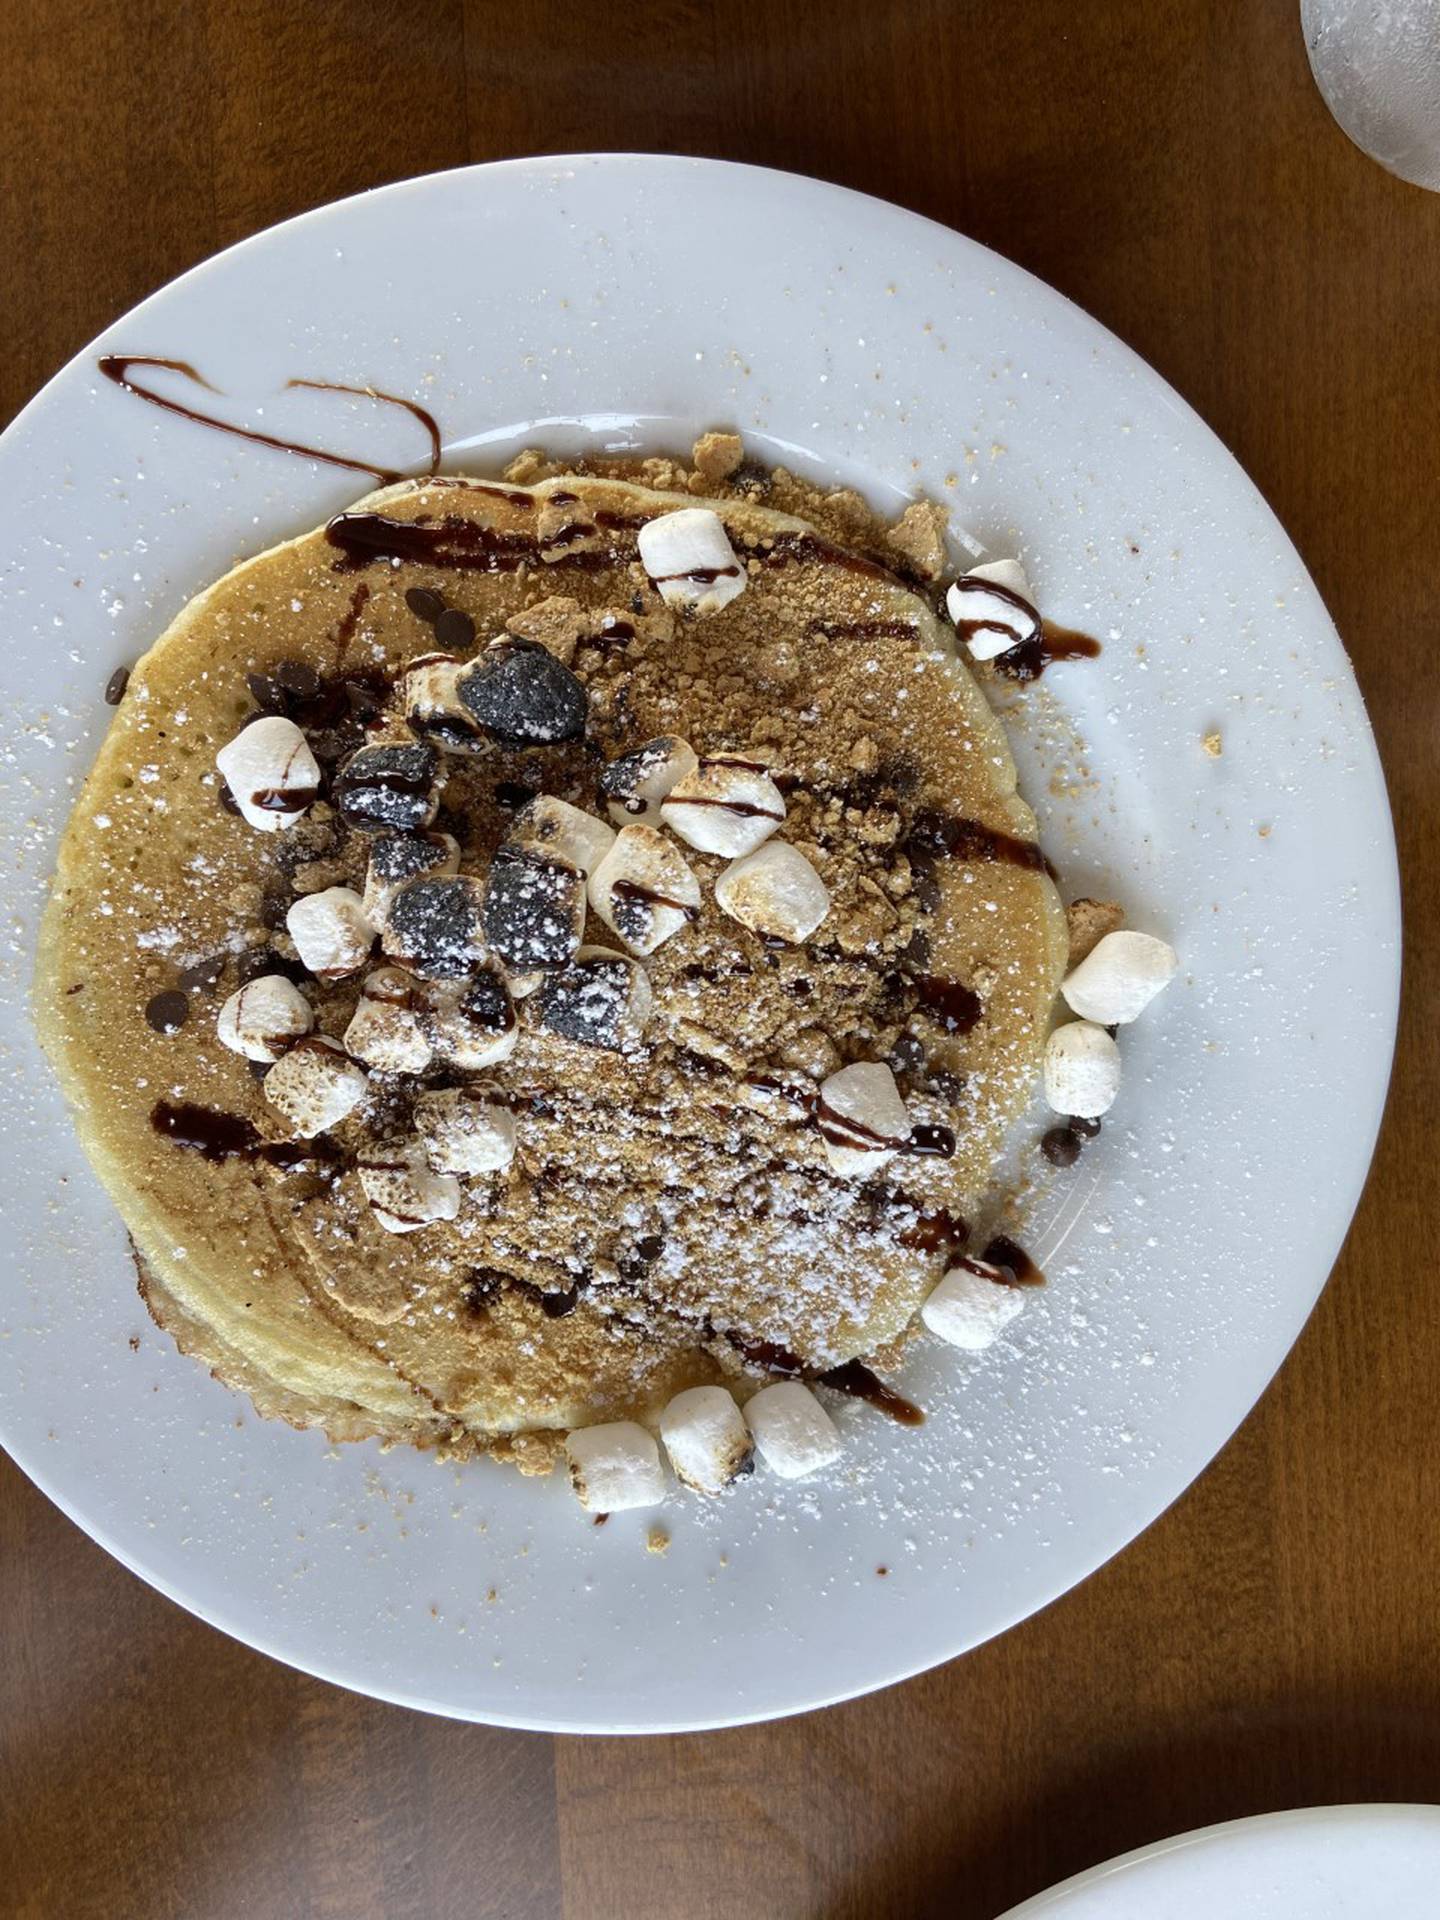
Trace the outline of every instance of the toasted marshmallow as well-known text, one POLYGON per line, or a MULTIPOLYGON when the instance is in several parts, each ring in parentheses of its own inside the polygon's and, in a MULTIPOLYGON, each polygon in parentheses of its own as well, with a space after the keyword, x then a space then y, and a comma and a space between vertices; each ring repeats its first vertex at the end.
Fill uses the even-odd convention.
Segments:
POLYGON ((344 1046, 352 1056, 375 1070, 398 1073, 421 1073, 431 1063, 432 1049, 422 1025, 423 988, 413 976, 395 967, 382 967, 371 973, 363 983, 360 1000, 344 1035, 344 1046))
POLYGON ((221 1007, 217 1021, 217 1038, 229 1049, 253 1061, 273 1064, 293 1041, 312 1031, 315 1019, 309 1003, 292 982, 281 974, 268 974, 252 979, 230 996, 221 1007))
POLYGON ((678 781, 660 808, 662 822, 695 849, 735 859, 751 852, 770 836, 785 819, 785 800, 766 769, 739 757, 720 755, 701 760, 695 772, 678 781))
POLYGON ((661 1435, 674 1472, 682 1484, 700 1493, 717 1494, 739 1476, 753 1469, 753 1447, 750 1434, 733 1396, 721 1386, 695 1386, 676 1395, 665 1408, 660 1421, 661 1435))
POLYGON ((665 1499, 665 1481, 655 1438, 635 1422, 622 1421, 582 1428, 567 1434, 565 1445, 571 1485, 582 1507, 590 1513, 607 1513, 656 1505, 665 1499))
POLYGON ((429 986, 426 1009, 422 1016, 423 1029, 437 1057, 462 1072, 477 1071, 500 1062, 514 1052, 518 1037, 518 1025, 509 986, 497 967, 486 964, 463 984, 440 983, 429 986))
POLYGON ((1023 1311, 1024 1291, 1006 1284, 1002 1271, 986 1262, 968 1260, 950 1270, 920 1308, 922 1321, 933 1332, 952 1345, 970 1351, 981 1351, 992 1345, 1002 1331, 1023 1311))
POLYGON ((890 1067, 882 1063, 860 1062, 845 1067, 822 1082, 815 1115, 832 1169, 844 1177, 867 1177, 886 1164, 911 1135, 911 1120, 890 1067))
POLYGON ((1050 1106, 1059 1113, 1080 1118, 1098 1118, 1108 1111, 1118 1095, 1121 1076, 1121 1055, 1115 1041, 1103 1026, 1082 1019, 1058 1027, 1049 1037, 1043 1054, 1043 1078, 1045 1097, 1050 1106))
POLYGON ((792 845, 772 838, 755 851, 730 864, 715 883, 715 900, 722 910, 761 936, 797 943, 805 941, 825 918, 831 903, 827 887, 809 860, 792 845))
POLYGON ((300 1137, 309 1138, 338 1124, 352 1112, 366 1094, 368 1083, 363 1070, 350 1060, 339 1043, 325 1035, 312 1033, 295 1042, 268 1072, 263 1083, 264 1096, 278 1110, 300 1137))
POLYGON ((435 1222, 455 1220, 460 1208, 460 1185, 453 1175, 432 1171, 421 1139, 413 1137, 377 1142, 356 1164, 361 1186, 380 1226, 393 1234, 411 1233, 435 1222))
POLYGON ((662 736, 607 764, 600 774, 599 787, 613 821, 622 826, 638 821, 655 821, 661 804, 679 781, 697 771, 699 759, 689 742, 672 736, 662 736))
POLYGON ((574 868, 584 879, 592 875, 616 839, 615 830, 605 821, 551 795, 540 795, 520 810, 513 822, 505 842, 519 848, 555 857, 574 868))
POLYGON ((457 841, 447 833, 428 832, 424 833, 391 832, 375 836, 371 846, 362 899, 365 914, 374 926, 383 927, 401 887, 415 878, 456 874, 459 869, 459 849, 457 841))
POLYGON ((280 715, 266 715, 250 724, 216 754, 216 764, 244 821, 262 832, 278 832, 296 824, 318 796, 321 780, 320 768, 300 728, 280 715))
POLYGON ((438 811, 440 783, 439 758, 433 746, 416 740, 381 739, 359 748, 340 769, 332 789, 337 808, 348 825, 360 831, 417 830, 431 825, 438 811))
POLYGON ((478 880, 458 874, 423 876, 407 883, 398 890, 382 931, 383 951, 426 979, 451 980, 467 978, 486 958, 483 924, 483 890, 478 880))
POLYGON ((655 827, 632 823, 612 837, 613 844, 590 877, 587 900, 599 919, 633 952, 647 956, 699 914, 701 886, 680 851, 655 827))
POLYGON ((1026 572, 1017 560, 1006 559, 979 565, 951 584, 946 595, 946 610, 974 659, 990 660, 1039 635, 1042 624, 1026 572))
POLYGON ((761 1389, 745 1404, 744 1416, 763 1460, 774 1471, 786 1478, 801 1478, 834 1462, 843 1452, 839 1431, 814 1395, 801 1382, 787 1379, 761 1389))
POLYGON ((1083 1018, 1106 1026, 1125 1024, 1135 1019, 1169 982, 1179 965, 1175 950, 1157 937, 1138 932, 1121 930, 1106 934, 1061 985, 1061 993, 1074 1012, 1083 1018))
POLYGON ((376 933, 365 913, 362 898, 349 887, 332 887, 294 900, 286 915, 286 927, 307 970, 325 981, 342 978, 358 970, 369 956, 376 933))
POLYGON ((569 862, 527 849, 503 844, 495 851, 485 885, 483 925, 487 943, 508 969, 520 974, 565 965, 574 957, 583 936, 585 917, 585 879, 569 862))
POLYGON ((651 1009, 652 991, 647 973, 637 962, 603 947, 581 947, 570 965, 549 974, 534 1000, 536 1021, 548 1032, 582 1044, 615 1050, 623 1049, 636 1043, 651 1009))
POLYGON ((487 735, 459 696, 458 679, 470 666, 453 655, 438 653, 420 656, 404 669, 402 687, 407 725, 416 736, 447 753, 466 754, 482 752, 489 744, 487 735))
POLYGON ((415 1103, 415 1124, 424 1144, 429 1163, 436 1172, 459 1175, 473 1175, 504 1170, 513 1161, 516 1144, 515 1120, 510 1108, 486 1097, 484 1088, 443 1089, 421 1095, 415 1103))
POLYGON ((651 581, 667 604, 705 615, 717 612, 744 591, 748 581, 747 571, 733 550, 724 523, 713 510, 697 507, 669 512, 644 524, 637 536, 639 556, 651 581))

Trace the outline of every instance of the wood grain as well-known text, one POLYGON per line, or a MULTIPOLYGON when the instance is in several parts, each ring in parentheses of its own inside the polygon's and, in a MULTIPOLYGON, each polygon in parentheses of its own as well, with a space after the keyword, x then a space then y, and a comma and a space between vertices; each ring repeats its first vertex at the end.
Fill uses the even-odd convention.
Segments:
POLYGON ((289 0, 10 0, 0 11, 0 418, 116 314, 219 245, 337 194, 465 160, 597 146, 715 153, 823 175, 909 205, 997 246, 1068 293, 1146 355, 1236 450, 1298 542, 1355 657, 1387 765, 1405 869, 1410 965, 1392 1101, 1375 1171, 1344 1256, 1309 1329, 1254 1417, 1195 1488, 1129 1552, 1046 1613, 951 1667, 875 1698, 785 1725, 686 1739, 562 1741, 447 1725, 349 1697, 231 1644, 149 1592, 89 1543, 8 1465, 0 1471, 0 1911, 34 1920, 91 1915, 466 1920, 702 1920, 746 1911, 785 1920, 985 1919, 1063 1874, 1158 1835, 1272 1806, 1346 1799, 1440 1799, 1440 1656, 1434 1636, 1440 1323, 1430 1130, 1440 1059, 1437 792, 1440 470, 1440 199, 1390 179, 1344 141, 1309 83, 1294 0, 1019 0, 1007 8, 933 0, 792 0, 771 8, 634 0, 618 15, 519 0, 289 0))

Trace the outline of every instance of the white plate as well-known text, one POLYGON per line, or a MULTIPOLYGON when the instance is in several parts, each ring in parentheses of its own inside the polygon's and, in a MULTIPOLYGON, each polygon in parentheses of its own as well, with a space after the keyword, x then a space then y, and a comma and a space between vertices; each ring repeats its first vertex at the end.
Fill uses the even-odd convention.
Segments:
POLYGON ((1268 1814, 1199 1830, 1147 1847, 1090 1870, 1010 1911, 1002 1920, 1210 1920, 1396 1920, 1434 1920, 1440 1876, 1440 1807, 1379 1804, 1312 1808, 1268 1814))
POLYGON ((59 375, 0 441, 7 686, 0 787, 11 938, 4 962, 6 1264, 0 1284, 0 1426, 11 1453, 69 1514, 143 1577, 216 1625, 296 1665, 367 1692, 458 1716, 555 1729, 677 1729, 773 1717, 878 1687, 955 1655, 1041 1607, 1116 1552, 1173 1500, 1238 1425, 1297 1334, 1338 1250, 1366 1171, 1387 1080, 1396 1004, 1399 904, 1384 786, 1352 673, 1301 561, 1231 457, 1151 370, 1062 298, 983 248, 898 209, 802 178, 690 160, 613 156, 500 164, 403 184, 305 216, 227 252, 150 299, 59 375), (737 422, 761 453, 856 481, 883 503, 929 488, 993 549, 1022 548, 1047 610, 1104 637, 1103 659, 1053 670, 1020 741, 1049 848, 1074 891, 1120 892, 1140 924, 1175 938, 1183 975, 1125 1039, 1128 1085, 1101 1141, 1039 1204, 1031 1235, 1052 1282, 1002 1347, 977 1360, 926 1345, 901 1381, 931 1413, 918 1436, 849 1406, 845 1473, 791 1486, 761 1474, 716 1506, 672 1499, 668 1554, 645 1552, 646 1514, 591 1529, 562 1485, 326 1442, 260 1421, 147 1326, 116 1219, 87 1172, 23 1011, 41 890, 68 805, 106 723, 102 684, 230 561, 316 523, 360 489, 341 475, 162 415, 95 376, 98 349, 190 358, 252 422, 402 463, 424 451, 392 409, 280 389, 291 375, 359 381, 420 398, 443 422, 451 466, 481 467, 523 444, 683 447, 703 424, 737 422), (1070 799, 1046 790, 1057 760, 1089 771, 1070 799), (1207 758, 1200 736, 1219 727, 1224 757, 1207 758))

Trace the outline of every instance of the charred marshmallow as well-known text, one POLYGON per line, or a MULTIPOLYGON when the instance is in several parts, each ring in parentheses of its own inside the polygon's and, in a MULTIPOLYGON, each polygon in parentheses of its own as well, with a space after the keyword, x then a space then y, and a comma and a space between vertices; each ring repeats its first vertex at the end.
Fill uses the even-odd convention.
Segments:
POLYGON ((449 980, 467 978, 483 961, 486 953, 483 926, 483 891, 478 881, 458 874, 419 878, 403 885, 395 896, 381 937, 384 951, 408 969, 428 979, 449 980))
POLYGON ((785 801, 766 768, 736 756, 717 755, 701 760, 696 770, 678 781, 660 808, 662 822, 695 849, 735 859, 753 851, 767 839, 785 819, 785 801))
POLYGON ((509 970, 520 974, 564 965, 574 957, 583 936, 585 912, 585 882, 578 870, 566 861, 525 849, 504 844, 496 850, 485 886, 484 931, 487 942, 509 970))
POLYGON ((471 665, 453 655, 437 653, 421 656, 406 667, 402 685, 406 722, 416 736, 448 753, 471 754, 481 752, 488 744, 488 736, 460 697, 459 682, 471 665))
POLYGON ((832 1170, 845 1177, 867 1177, 885 1165, 910 1137, 911 1120, 889 1065, 865 1062, 848 1065, 822 1082, 816 1109, 817 1121, 832 1170))
POLYGON ((370 974, 363 983, 360 1000, 344 1035, 344 1044, 349 1054, 375 1070, 397 1073, 421 1073, 429 1064, 433 1053, 422 1023, 423 991, 415 977, 397 968, 385 967, 370 974))
POLYGON ((772 838, 752 853, 732 863, 715 883, 715 900, 722 910, 761 936, 797 944, 809 938, 829 912, 830 896, 826 885, 808 859, 790 844, 772 838))
POLYGON ((608 949, 582 946, 570 965, 549 975, 534 999, 537 1023, 549 1033, 582 1044, 616 1051, 636 1042, 650 1011, 652 994, 648 976, 637 962, 608 949))
POLYGON ((661 1436, 677 1479, 692 1490, 709 1494, 720 1493, 736 1478, 753 1470, 754 1448, 749 1431, 733 1396, 723 1387, 710 1385, 691 1388, 676 1395, 665 1408, 660 1421, 661 1436))
POLYGON ((674 844, 655 827, 637 824, 624 826, 590 878, 587 900, 599 919, 633 952, 647 956, 698 915, 702 896, 699 882, 674 844))
POLYGON ((458 986, 439 986, 430 990, 422 1020, 424 1031, 437 1057, 462 1072, 477 1071, 505 1060, 514 1051, 518 1036, 518 1025, 510 991, 498 969, 486 964, 470 979, 458 986))
POLYGON ((411 1233, 435 1222, 455 1220, 459 1212, 460 1192, 458 1178, 432 1171, 420 1138, 412 1137, 380 1142, 356 1162, 360 1183, 378 1224, 386 1231, 397 1234, 411 1233))
POLYGON ((653 585, 668 605, 707 615, 718 611, 743 592, 748 582, 747 572, 732 548, 723 520, 711 509, 696 507, 673 511, 644 524, 637 538, 640 559, 653 585))
POLYGON ((466 667, 457 680, 458 699, 477 725, 498 744, 514 747, 557 744, 579 738, 585 730, 589 702, 584 686, 574 673, 538 644, 506 637, 494 643, 466 667))
POLYGON ((374 928, 366 915, 361 897, 349 887, 333 887, 295 899, 286 914, 286 926, 303 966, 322 980, 340 979, 356 971, 367 960, 374 942, 374 928))
POLYGON ((218 1013, 217 1037, 225 1047, 253 1061, 273 1064, 293 1041, 312 1031, 315 1019, 308 1001, 286 976, 268 973, 246 983, 226 1000, 218 1013))
POLYGON ((480 1087, 434 1091, 419 1096, 415 1106, 415 1125, 424 1143, 430 1166, 437 1172, 456 1175, 474 1175, 505 1170, 514 1158, 516 1139, 515 1119, 509 1108, 486 1096, 486 1090, 480 1087))
POLYGON ((1135 1019, 1169 982, 1178 967, 1178 956, 1167 943, 1155 937, 1135 931, 1116 931, 1106 934, 1061 985, 1061 993, 1074 1012, 1086 1020, 1106 1026, 1125 1024, 1135 1019))
POLYGON ((589 1513, 608 1513, 657 1505, 665 1499, 665 1481, 655 1438, 637 1423, 621 1421, 582 1428, 567 1434, 565 1445, 571 1485, 582 1507, 589 1513))
POLYGON ((515 818, 506 839, 507 844, 564 861, 585 878, 592 875, 617 838, 614 829, 603 820, 553 796, 541 795, 524 806, 515 818))
POLYGON ((459 847, 455 839, 447 833, 418 833, 386 832, 372 839, 362 901, 367 916, 375 926, 382 926, 402 885, 426 875, 449 875, 459 871, 459 847))
POLYGON ((1082 1118, 1098 1118, 1109 1110, 1118 1095, 1121 1077, 1121 1055, 1115 1040, 1102 1026, 1082 1019, 1058 1027, 1049 1037, 1043 1055, 1043 1081, 1046 1100, 1057 1113, 1082 1118))
POLYGON ((368 1084, 365 1074, 346 1054, 339 1043, 325 1035, 311 1034, 295 1042, 268 1072, 262 1085, 266 1099, 279 1111, 299 1137, 310 1138, 343 1121, 365 1097, 368 1084))
POLYGON ((984 1261, 968 1261, 950 1270, 921 1306, 921 1317, 926 1327, 950 1344, 968 1351, 981 1351, 991 1346, 1002 1332, 1024 1309, 1023 1291, 1006 1283, 1004 1272, 984 1261))
POLYGON ((303 733, 290 719, 269 714, 254 721, 217 753, 216 764, 244 821, 262 832, 277 832, 295 825, 318 796, 322 773, 303 733))
POLYGON ((662 803, 680 780, 694 774, 699 765, 698 756, 688 742, 674 736, 662 736, 607 764, 600 775, 599 787, 612 819, 621 827, 635 821, 653 821, 662 803))
POLYGON ((430 825, 438 809, 437 774, 439 760, 433 747, 420 743, 391 743, 361 747, 345 764, 334 783, 334 797, 340 813, 349 825, 361 831, 414 830, 430 825))
POLYGON ((757 1392, 746 1404, 743 1414, 763 1459, 771 1469, 786 1478, 801 1478, 828 1465, 841 1456, 842 1444, 836 1427, 815 1396, 799 1381, 780 1381, 757 1392))
POLYGON ((946 609, 973 658, 982 661, 993 659, 1039 636, 1043 627, 1027 576, 1018 560, 1006 559, 979 565, 951 584, 946 595, 946 609))

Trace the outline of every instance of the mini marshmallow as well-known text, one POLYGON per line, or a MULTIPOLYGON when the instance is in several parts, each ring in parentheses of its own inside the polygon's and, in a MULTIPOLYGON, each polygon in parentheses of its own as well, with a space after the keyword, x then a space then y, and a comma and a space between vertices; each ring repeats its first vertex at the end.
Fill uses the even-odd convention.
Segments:
POLYGON ((460 851, 456 839, 447 833, 388 832, 377 835, 371 843, 362 899, 365 914, 374 926, 383 926, 400 888, 412 879, 458 873, 460 851))
POLYGON ((349 887, 333 887, 295 899, 286 914, 286 926, 305 968, 322 980, 338 980, 356 971, 367 960, 374 942, 375 930, 365 914, 362 898, 349 887))
POLYGON ((467 978, 486 958, 483 924, 484 892, 479 882, 469 876, 451 874, 420 877, 401 886, 394 899, 382 933, 382 949, 410 970, 428 979, 451 980, 467 978))
POLYGON ((435 748, 422 742, 380 741, 360 748, 345 762, 333 784, 334 802, 347 824, 360 831, 415 830, 429 826, 438 811, 439 761, 435 748))
POLYGON ((612 836, 612 845, 589 879, 588 901, 598 918, 634 953, 647 956, 698 916, 701 902, 701 886, 680 851, 656 827, 631 823, 612 836))
POLYGON ((487 964, 462 985, 436 984, 428 988, 426 1009, 421 1017, 423 1029, 437 1057, 462 1072, 477 1071, 505 1060, 516 1049, 518 1028, 511 992, 499 969, 487 964))
POLYGON ((1040 634, 1042 624, 1026 572, 1017 560, 1005 559, 976 566, 949 586, 946 596, 946 610, 975 660, 991 660, 1040 634))
POLYGON ((244 821, 262 832, 279 832, 296 824, 318 796, 322 772, 301 730, 290 720, 278 715, 266 715, 252 722, 216 754, 216 764, 244 821))
POLYGON ((983 1261, 968 1261, 951 1269, 920 1307, 921 1319, 929 1329, 950 1344, 968 1351, 981 1351, 991 1346, 1001 1333, 1024 1309, 1024 1291, 1006 1284, 1001 1270, 983 1261))
POLYGON ((344 1120, 364 1098, 369 1084, 363 1071, 345 1053, 339 1043, 325 1035, 312 1033, 295 1042, 268 1072, 263 1083, 264 1096, 280 1112, 300 1137, 310 1138, 344 1120))
POLYGON ((354 1057, 375 1070, 399 1073, 421 1073, 431 1063, 432 1049, 422 1025, 420 1010, 424 1000, 420 984, 413 976, 395 967, 383 967, 369 974, 363 984, 359 1002, 344 1035, 344 1047, 354 1057))
POLYGON ((607 822, 551 795, 540 795, 518 812, 505 839, 510 845, 559 859, 574 868, 584 879, 592 875, 617 838, 614 830, 607 822))
POLYGON ((217 1038, 228 1048, 252 1061, 273 1064, 293 1041, 312 1031, 315 1017, 309 1003, 292 982, 281 974, 266 974, 247 982, 223 1003, 217 1019, 217 1038))
POLYGON ((662 736, 607 764, 600 774, 599 786, 612 819, 621 827, 636 821, 654 821, 661 805, 678 782, 698 770, 699 759, 689 742, 674 736, 662 736))
POLYGON ((815 1396, 800 1381, 784 1380, 761 1389, 745 1404, 744 1415, 762 1458, 771 1469, 787 1479, 804 1477, 838 1460, 843 1450, 838 1430, 815 1396))
POLYGON ((565 1443, 571 1485, 583 1509, 593 1513, 608 1513, 660 1504, 665 1499, 665 1482, 656 1440, 643 1428, 634 1422, 622 1421, 581 1428, 568 1434, 565 1443))
POLYGON ((460 1208, 460 1184, 453 1175, 433 1172, 419 1137, 380 1141, 355 1162, 361 1186, 380 1226, 395 1235, 413 1232, 435 1222, 455 1220, 460 1208))
POLYGON ((677 1394, 666 1406, 660 1420, 661 1436, 677 1479, 689 1489, 713 1495, 724 1490, 734 1479, 753 1470, 753 1445, 743 1417, 732 1395, 721 1386, 699 1386, 677 1394))
POLYGON ((652 583, 668 605, 707 615, 718 611, 743 592, 749 580, 745 568, 733 550, 724 523, 713 510, 697 507, 669 512, 644 524, 637 535, 638 554, 652 583))
POLYGON ((797 944, 807 939, 825 919, 831 903, 827 887, 809 860, 792 845, 772 838, 752 853, 732 863, 715 883, 715 900, 722 910, 757 934, 797 944))
POLYGON ((470 754, 481 752, 489 744, 487 735, 461 699, 458 689, 459 677, 468 670, 469 664, 450 654, 433 653, 415 659, 405 668, 402 683, 406 722, 415 736, 447 753, 470 754))
POLYGON ((1104 1027, 1082 1019, 1058 1027, 1049 1037, 1043 1054, 1043 1076, 1045 1099, 1057 1113, 1080 1118, 1098 1118, 1108 1111, 1118 1095, 1121 1076, 1121 1051, 1104 1027))
POLYGON ((485 885, 483 928, 490 947, 508 969, 520 974, 565 965, 574 957, 583 936, 585 916, 585 880, 569 862, 529 850, 503 844, 495 851, 485 885))
POLYGON ((867 1177, 885 1165, 911 1134, 911 1119, 889 1065, 862 1061, 845 1067, 822 1082, 815 1115, 832 1169, 844 1177, 867 1177))
POLYGON ((1179 966, 1176 951, 1157 937, 1138 932, 1121 930, 1106 934, 1061 985, 1061 992, 1075 1014, 1104 1026, 1125 1024, 1134 1020, 1168 983, 1179 966))
POLYGON ((766 769, 735 756, 713 756, 700 761, 695 772, 678 781, 660 808, 662 822, 695 849, 735 859, 753 851, 781 825, 787 812, 783 797, 766 769))
POLYGON ((623 1049, 637 1041, 651 1008, 652 990, 647 973, 637 962, 606 948, 581 947, 570 965, 550 974, 534 999, 537 1023, 546 1031, 581 1044, 615 1050, 623 1049))
POLYGON ((423 1141, 430 1166, 440 1174, 471 1175, 501 1171, 510 1165, 515 1155, 516 1133, 514 1116, 508 1107, 485 1097, 485 1089, 468 1087, 431 1091, 417 1098, 414 1113, 416 1128, 423 1141))

